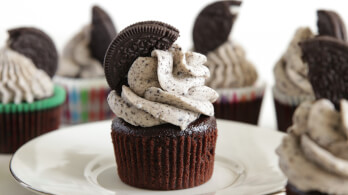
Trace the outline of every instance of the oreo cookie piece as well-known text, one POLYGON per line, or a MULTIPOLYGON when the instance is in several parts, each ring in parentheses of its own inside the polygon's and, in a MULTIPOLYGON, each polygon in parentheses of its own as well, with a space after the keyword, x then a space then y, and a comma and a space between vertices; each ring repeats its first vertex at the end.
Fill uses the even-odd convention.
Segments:
POLYGON ((345 42, 335 38, 328 36, 321 36, 302 42, 301 41, 300 45, 303 55, 303 60, 308 63, 308 76, 313 88, 315 95, 317 99, 325 98, 331 100, 335 105, 338 110, 339 108, 339 104, 341 99, 348 99, 348 44, 345 42))
POLYGON ((104 59, 105 53, 109 45, 113 39, 116 35, 117 34, 116 29, 111 19, 108 15, 104 10, 97 6, 92 7, 92 18, 91 33, 90 48, 92 56, 95 58, 102 64, 104 59))
POLYGON ((242 2, 238 1, 234 1, 228 0, 230 1, 221 1, 215 2, 211 4, 204 8, 196 18, 193 30, 193 37, 194 47, 195 51, 204 54, 214 50, 226 41, 227 41, 233 25, 237 15, 231 12, 231 6, 240 6, 242 2))
POLYGON ((128 86, 127 79, 127 74, 133 62, 139 57, 143 57, 150 56, 152 51, 155 49, 165 50, 169 49, 179 36, 179 32, 176 28, 164 23, 156 21, 146 21, 144 22, 140 22, 129 26, 120 32, 111 43, 106 53, 104 63, 105 76, 109 85, 112 89, 116 90, 118 94, 121 94, 123 84, 128 86))
POLYGON ((53 41, 47 34, 40 30, 35 28, 29 28, 23 27, 25 28, 20 28, 12 29, 8 31, 9 35, 8 46, 13 50, 31 59, 37 68, 44 70, 50 77, 53 77, 57 69, 58 60, 58 56, 56 48, 53 41))
POLYGON ((320 36, 325 35, 334 37, 341 40, 347 41, 347 37, 345 24, 341 18, 336 12, 332 11, 323 10, 319 10, 317 11, 318 19, 317 23, 319 34, 320 36))

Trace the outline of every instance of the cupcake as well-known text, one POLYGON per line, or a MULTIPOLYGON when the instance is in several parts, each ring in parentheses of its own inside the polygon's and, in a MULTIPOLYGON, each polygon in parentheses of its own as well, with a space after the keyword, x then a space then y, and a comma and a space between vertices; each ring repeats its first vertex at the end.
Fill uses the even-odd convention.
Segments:
POLYGON ((65 99, 65 92, 63 88, 53 84, 51 77, 55 74, 57 67, 58 60, 57 53, 54 43, 48 35, 41 31, 35 28, 18 28, 9 30, 9 38, 5 47, 0 50, 0 153, 13 153, 22 145, 31 139, 44 133, 57 129, 60 123, 61 109, 65 99))
MULTIPOLYGON (((302 27, 297 30, 286 51, 274 67, 275 85, 273 88, 273 93, 276 112, 277 120, 277 125, 279 130, 285 132, 292 122, 291 120, 295 110, 300 103, 310 100, 314 100, 314 93, 311 85, 308 79, 308 70, 307 63, 302 60, 302 52, 298 44, 303 41, 313 38, 316 35, 307 27, 302 27)), ((331 11, 320 10, 317 12, 318 16, 318 24, 319 36, 325 35, 329 36, 338 37, 342 36, 345 37, 345 27, 341 18, 336 13, 331 11), (336 36, 329 31, 335 28, 335 24, 340 31, 336 36)))
POLYGON ((66 89, 67 93, 66 101, 63 108, 63 112, 62 116, 64 124, 74 124, 107 119, 112 118, 113 115, 106 102, 106 98, 110 90, 105 80, 104 72, 102 64, 107 47, 116 34, 116 30, 110 17, 100 7, 94 6, 92 9, 92 23, 83 27, 80 32, 75 35, 66 45, 63 50, 58 69, 57 75, 54 79, 55 83, 62 85, 66 89))
POLYGON ((205 79, 209 77, 209 69, 205 66, 206 56, 193 52, 184 52, 177 44, 173 44, 179 35, 179 31, 170 25, 155 21, 147 21, 134 24, 126 28, 118 34, 109 47, 105 57, 104 65, 106 78, 112 90, 108 97, 108 103, 117 117, 113 120, 111 134, 117 166, 118 175, 123 182, 131 186, 155 190, 174 190, 188 188, 200 185, 208 181, 211 177, 213 172, 217 133, 217 127, 212 103, 218 98, 218 94, 212 89, 204 85, 205 79))
MULTIPOLYGON (((348 80, 347 76, 348 70, 348 45, 346 41, 337 37, 324 36, 320 36, 300 43, 304 61, 308 64, 308 77, 314 91, 316 100, 308 101, 301 103, 294 113, 292 126, 288 130, 288 135, 286 135, 277 150, 279 157, 279 164, 281 169, 288 178, 287 195, 294 195, 319 194, 325 195, 328 194, 348 194, 348 90, 347 92, 348 80)), ((340 28, 335 28, 334 31, 340 28)))
POLYGON ((194 51, 207 55, 207 65, 211 74, 210 78, 206 80, 206 85, 214 89, 219 93, 219 97, 214 104, 215 112, 215 116, 218 118, 232 120, 254 124, 258 123, 259 114, 266 85, 259 79, 258 74, 253 64, 247 58, 244 49, 239 45, 229 39, 229 35, 237 15, 231 12, 230 8, 240 6, 241 2, 237 1, 219 1, 211 4, 204 8, 197 17, 194 25, 193 32, 194 51))

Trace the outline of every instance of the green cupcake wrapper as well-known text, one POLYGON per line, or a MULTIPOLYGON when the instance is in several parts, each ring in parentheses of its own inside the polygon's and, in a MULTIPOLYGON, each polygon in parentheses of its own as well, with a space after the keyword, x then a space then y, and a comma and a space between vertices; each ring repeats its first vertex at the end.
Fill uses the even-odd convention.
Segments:
POLYGON ((44 110, 56 107, 64 103, 66 97, 66 93, 63 87, 56 85, 55 85, 54 89, 54 93, 51 97, 29 103, 24 102, 19 104, 11 103, 5 104, 1 104, 0 102, 0 114, 4 113, 8 113, 29 112, 33 112, 37 111, 44 110))

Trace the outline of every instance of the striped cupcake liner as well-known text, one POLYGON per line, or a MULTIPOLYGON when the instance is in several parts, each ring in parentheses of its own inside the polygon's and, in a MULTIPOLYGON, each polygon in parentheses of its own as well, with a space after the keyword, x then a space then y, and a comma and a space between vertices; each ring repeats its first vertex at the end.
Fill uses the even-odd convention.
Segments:
POLYGON ((231 89, 218 89, 217 91, 219 94, 219 99, 213 103, 215 111, 215 117, 217 118, 236 121, 248 123, 257 125, 264 94, 266 87, 266 83, 264 82, 258 81, 254 86, 241 88, 231 89))
POLYGON ((277 120, 277 126, 278 130, 283 132, 287 132, 287 129, 292 125, 292 121, 293 115, 296 109, 302 102, 315 100, 314 99, 314 97, 310 96, 289 96, 282 93, 274 86, 272 90, 273 94, 275 108, 277 120))
POLYGON ((107 103, 107 97, 110 90, 106 82, 105 78, 79 79, 67 78, 55 76, 54 82, 62 86, 66 89, 67 93, 66 101, 63 107, 62 118, 62 124, 76 124, 95 121, 104 120, 114 117, 113 113, 110 109, 107 103))
POLYGON ((208 181, 212 175, 214 167, 214 161, 217 133, 217 129, 212 129, 202 133, 198 132, 186 135, 171 137, 157 137, 132 135, 119 131, 112 130, 111 136, 114 146, 114 150, 116 159, 118 174, 121 180, 126 184, 137 187, 155 190, 175 190, 189 188, 200 185, 208 181))

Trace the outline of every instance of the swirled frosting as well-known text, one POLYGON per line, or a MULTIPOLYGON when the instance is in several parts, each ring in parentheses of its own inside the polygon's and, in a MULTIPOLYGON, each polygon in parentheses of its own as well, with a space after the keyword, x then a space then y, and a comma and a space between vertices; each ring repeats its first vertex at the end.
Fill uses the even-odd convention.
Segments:
POLYGON ((90 38, 91 25, 86 26, 67 43, 63 50, 62 57, 61 57, 57 73, 60 76, 78 78, 91 78, 100 77, 104 76, 103 68, 100 62, 92 56, 89 47, 90 42, 90 38))
POLYGON ((208 53, 207 56, 207 65, 211 73, 211 77, 206 82, 207 86, 211 87, 215 89, 228 88, 235 88, 251 86, 255 83, 258 77, 257 72, 255 68, 246 58, 245 52, 242 47, 238 45, 233 45, 231 41, 227 41, 215 50, 208 53))
POLYGON ((300 105, 295 112, 293 119, 293 125, 288 129, 289 134, 284 138, 282 143, 277 150, 280 160, 280 167, 288 178, 290 183, 300 190, 305 192, 310 191, 318 191, 329 194, 348 194, 348 103, 346 100, 341 100, 340 111, 336 111, 334 106, 329 100, 324 99, 313 102, 305 102, 300 105))
POLYGON ((52 96, 54 89, 54 85, 50 77, 43 70, 37 69, 31 60, 23 55, 16 52, 8 48, 4 48, 0 50, 0 99, 2 104, 13 102, 17 104, 22 102, 26 102, 30 103, 35 100, 42 99, 47 97, 52 96))
POLYGON ((138 57, 132 65, 128 73, 128 81, 129 87, 123 85, 121 97, 114 91, 109 94, 108 101, 110 107, 115 114, 129 123, 136 126, 148 127, 166 123, 170 123, 179 127, 183 130, 192 122, 196 120, 201 114, 212 116, 214 115, 214 109, 212 103, 218 98, 218 94, 212 89, 204 85, 205 81, 210 75, 209 70, 204 64, 206 61, 206 56, 192 52, 183 53, 178 45, 173 45, 168 51, 156 50, 152 51, 152 57, 138 57))
POLYGON ((277 63, 274 68, 274 73, 276 82, 275 86, 278 91, 284 94, 291 96, 314 96, 313 90, 307 76, 308 72, 308 65, 302 59, 302 51, 300 47, 299 48, 299 43, 308 39, 309 39, 315 36, 309 28, 299 28, 296 32, 287 49, 284 54, 277 63))

